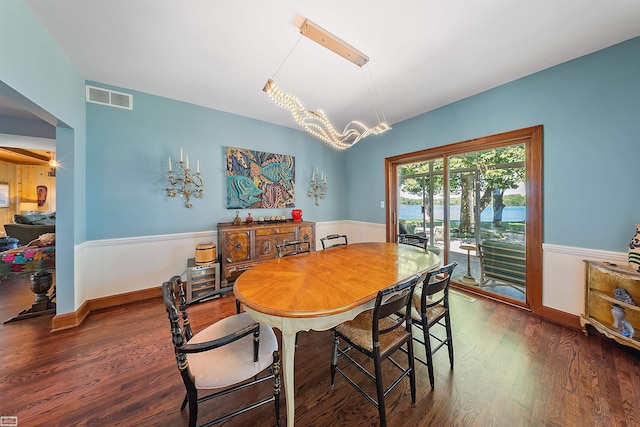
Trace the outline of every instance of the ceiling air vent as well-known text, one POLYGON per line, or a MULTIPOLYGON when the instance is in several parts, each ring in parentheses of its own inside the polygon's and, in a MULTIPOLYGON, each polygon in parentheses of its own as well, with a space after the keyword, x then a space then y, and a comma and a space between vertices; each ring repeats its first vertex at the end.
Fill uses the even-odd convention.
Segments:
POLYGON ((132 96, 133 95, 86 85, 86 101, 94 103, 132 110, 133 108, 133 100, 132 96))

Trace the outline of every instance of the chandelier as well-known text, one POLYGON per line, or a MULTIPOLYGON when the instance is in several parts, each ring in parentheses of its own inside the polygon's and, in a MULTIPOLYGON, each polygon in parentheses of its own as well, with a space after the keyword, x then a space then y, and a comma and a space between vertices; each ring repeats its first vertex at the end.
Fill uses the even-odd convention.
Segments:
MULTIPOLYGON (((269 78, 263 89, 275 104, 290 111, 294 119, 308 134, 337 149, 346 149, 352 146, 362 139, 368 136, 381 134, 391 129, 390 125, 384 120, 380 120, 377 125, 370 127, 358 120, 351 121, 340 131, 333 125, 326 114, 320 108, 316 111, 306 109, 300 100, 294 95, 283 91, 278 88, 274 80, 269 78)), ((343 57, 361 68, 368 63, 369 58, 365 55, 316 24, 306 18, 300 27, 301 37, 305 36, 343 57)), ((297 45, 296 43, 287 58, 297 45)))

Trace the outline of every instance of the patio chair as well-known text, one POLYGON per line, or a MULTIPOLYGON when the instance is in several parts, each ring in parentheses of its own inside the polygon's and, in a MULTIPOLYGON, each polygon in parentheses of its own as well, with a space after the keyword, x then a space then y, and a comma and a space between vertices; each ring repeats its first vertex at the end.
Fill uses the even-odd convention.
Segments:
POLYGON ((401 244, 405 244, 421 248, 428 251, 428 237, 412 234, 398 234, 397 238, 397 242, 401 244))

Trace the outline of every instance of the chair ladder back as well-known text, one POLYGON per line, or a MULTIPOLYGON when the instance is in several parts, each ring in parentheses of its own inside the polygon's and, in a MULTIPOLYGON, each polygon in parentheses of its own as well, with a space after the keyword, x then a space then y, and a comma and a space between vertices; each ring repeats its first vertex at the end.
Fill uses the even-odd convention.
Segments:
POLYGON ((337 246, 341 246, 349 244, 348 243, 348 239, 346 235, 334 234, 330 234, 320 239, 322 244, 323 250, 326 249, 337 246), (328 241, 332 240, 337 240, 340 239, 344 241, 332 243, 328 241))
POLYGON ((400 326, 409 318, 412 297, 416 284, 425 277, 416 275, 402 282, 386 288, 378 292, 373 317, 375 327, 373 329, 375 342, 376 335, 388 333, 400 326), (400 317, 396 317, 391 326, 381 329, 377 328, 381 319, 394 315, 404 310, 405 314, 400 317))
POLYGON ((178 276, 174 276, 168 281, 163 283, 163 297, 171 328, 172 340, 179 369, 182 371, 186 368, 186 354, 178 351, 181 348, 188 342, 192 335, 190 324, 188 322, 188 315, 186 311, 179 310, 176 300, 176 286, 181 287, 181 280, 178 276), (180 319, 182 316, 182 325, 180 319))
POLYGON ((428 309, 441 304, 448 309, 449 305, 449 287, 453 270, 454 270, 458 263, 454 262, 435 270, 427 273, 423 286, 421 298, 421 311, 422 316, 426 316, 428 309), (442 292, 440 297, 432 299, 427 299, 439 293, 442 292))
POLYGON ((309 241, 295 240, 291 241, 284 242, 276 246, 277 254, 278 258, 289 256, 297 255, 303 253, 307 253, 311 251, 311 246, 309 241))

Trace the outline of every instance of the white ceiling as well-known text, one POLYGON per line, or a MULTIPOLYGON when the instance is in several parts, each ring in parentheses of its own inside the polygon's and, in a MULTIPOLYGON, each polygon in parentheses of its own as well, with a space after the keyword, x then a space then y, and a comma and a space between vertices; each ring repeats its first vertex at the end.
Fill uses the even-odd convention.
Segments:
POLYGON ((300 41, 274 79, 282 90, 296 94, 309 109, 322 108, 340 129, 353 118, 375 124, 374 104, 379 105, 389 123, 393 124, 527 75, 640 35, 640 0, 409 0, 392 2, 387 0, 115 0, 24 0, 86 79, 175 99, 289 127, 296 125, 287 111, 272 104, 262 89, 267 79, 272 77, 301 36, 294 21, 301 16, 308 18, 371 57, 363 75, 373 75, 373 101, 360 69, 343 58, 305 38, 300 41))

